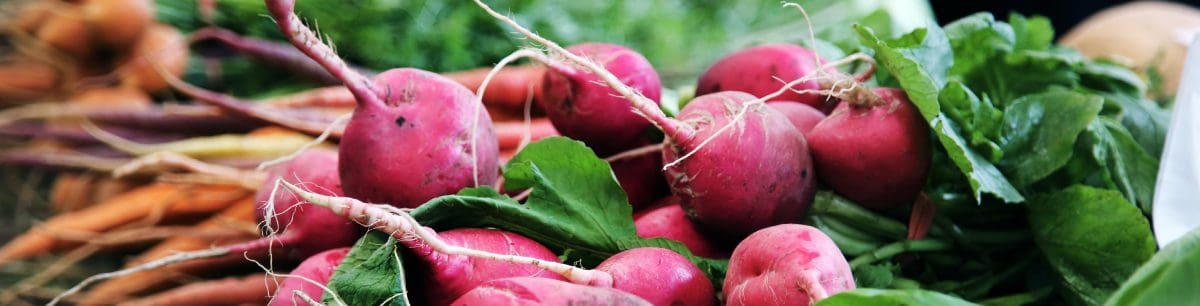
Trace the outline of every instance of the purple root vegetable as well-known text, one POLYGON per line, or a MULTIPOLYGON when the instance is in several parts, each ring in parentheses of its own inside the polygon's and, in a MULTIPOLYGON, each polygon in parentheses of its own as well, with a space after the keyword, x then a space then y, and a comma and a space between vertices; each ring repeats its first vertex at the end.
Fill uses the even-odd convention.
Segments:
MULTIPOLYGON (((819 56, 806 48, 792 44, 769 44, 749 48, 738 51, 721 58, 704 72, 699 79, 696 91, 697 96, 724 91, 742 91, 761 98, 778 90, 787 82, 811 75, 825 62, 817 63, 819 56)), ((794 101, 806 104, 823 111, 827 112, 836 106, 836 100, 831 100, 825 95, 816 92, 823 88, 816 79, 795 85, 792 89, 810 92, 788 92, 767 101, 794 101)))
POLYGON ((662 163, 661 145, 655 145, 627 151, 630 155, 620 154, 607 158, 614 174, 627 196, 629 202, 635 212, 650 206, 654 201, 669 194, 669 187, 660 170, 662 163))
POLYGON ((673 195, 661 199, 651 207, 640 212, 636 212, 633 217, 638 236, 646 238, 654 238, 659 237, 671 239, 683 243, 694 255, 709 258, 729 258, 729 250, 723 250, 703 236, 697 226, 688 219, 679 203, 679 199, 673 195))
MULTIPOLYGON (((321 66, 291 45, 274 41, 241 36, 231 31, 217 27, 205 27, 190 34, 190 40, 195 43, 212 43, 226 47, 233 51, 270 65, 284 69, 292 73, 318 83, 328 85, 339 84, 342 82, 332 75, 321 66)), ((370 76, 374 73, 363 68, 351 67, 360 73, 370 76)))
POLYGON ((406 68, 388 70, 369 80, 350 68, 293 14, 294 0, 267 0, 267 6, 281 30, 291 43, 342 81, 354 96, 358 104, 339 144, 341 181, 346 195, 371 202, 386 203, 400 207, 413 208, 435 197, 456 192, 465 187, 491 185, 498 175, 497 157, 498 153, 497 139, 489 115, 474 94, 466 88, 440 75, 416 69, 406 68))
MULTIPOLYGON (((449 255, 435 251, 428 245, 419 240, 401 240, 404 245, 421 260, 410 268, 409 273, 413 302, 418 305, 447 305, 467 292, 485 282, 492 280, 513 277, 536 277, 562 281, 566 278, 528 264, 476 259, 461 255, 449 255)), ((557 256, 547 248, 530 239, 511 232, 493 229, 462 228, 441 232, 436 234, 450 245, 482 251, 533 258, 549 261, 558 261, 557 256)))
POLYGON ((924 184, 931 158, 929 132, 928 126, 916 108, 907 98, 902 90, 890 88, 878 88, 873 91, 881 97, 882 104, 872 104, 849 100, 839 105, 837 109, 813 129, 807 137, 818 176, 822 182, 841 195, 865 207, 882 210, 913 202, 924 184))
POLYGON ((267 180, 256 194, 256 214, 259 222, 266 225, 269 232, 279 232, 273 239, 282 242, 290 258, 304 258, 321 251, 344 246, 350 246, 362 236, 363 227, 332 213, 331 211, 310 205, 290 192, 279 192, 274 189, 276 179, 281 179, 325 195, 338 196, 342 195, 341 184, 337 174, 338 160, 337 153, 325 150, 315 149, 305 151, 287 163, 278 165, 269 171, 267 180))
POLYGON ((789 101, 777 101, 766 104, 769 106, 783 113, 788 119, 802 134, 807 136, 819 122, 826 118, 825 113, 809 105, 797 102, 789 101))
POLYGON ((485 283, 468 292, 451 304, 455 306, 513 305, 528 306, 592 305, 621 306, 647 306, 652 304, 632 294, 611 288, 592 287, 544 278, 519 277, 494 280, 485 283))
MULTIPOLYGON (((554 126, 562 135, 582 141, 602 156, 613 154, 647 144, 646 130, 651 128, 651 124, 631 111, 627 102, 611 88, 603 84, 595 74, 562 65, 549 65, 548 72, 544 74, 543 83, 538 98, 554 126)), ((585 43, 567 47, 568 51, 593 60, 618 77, 622 82, 657 104, 661 94, 661 83, 657 73, 647 59, 635 51, 619 45, 602 43, 585 43)))
POLYGON ((310 256, 288 274, 285 280, 279 284, 268 305, 275 306, 307 305, 307 301, 303 299, 299 293, 303 293, 304 296, 319 302, 325 292, 324 288, 334 273, 337 267, 349 252, 351 248, 339 248, 326 251, 310 256))
POLYGON ((643 116, 663 132, 667 139, 663 152, 667 178, 673 194, 679 196, 690 217, 709 233, 736 240, 756 230, 776 224, 798 221, 811 203, 816 191, 807 146, 803 137, 784 115, 758 101, 748 94, 739 92, 722 92, 698 97, 682 110, 678 120, 666 117, 654 101, 642 95, 596 63, 574 54, 551 41, 538 36, 506 16, 495 11, 480 1, 475 3, 493 16, 527 37, 592 73, 631 103, 636 113, 643 116))
MULTIPOLYGON (((312 110, 281 108, 267 106, 247 102, 234 97, 211 91, 189 84, 174 76, 166 73, 162 73, 163 79, 174 89, 202 103, 218 107, 225 111, 244 117, 298 131, 309 135, 318 136, 323 134, 337 119, 330 115, 312 110)), ((345 131, 336 127, 329 130, 329 137, 336 139, 340 138, 345 131)))
POLYGON ((856 288, 850 267, 840 251, 831 239, 817 229, 809 226, 796 224, 784 224, 766 228, 754 233, 738 244, 731 257, 723 288, 726 305, 782 305, 807 306, 836 293, 856 288))
POLYGON ((714 288, 706 275, 685 257, 668 249, 647 247, 628 250, 612 255, 594 269, 612 274, 614 288, 637 295, 655 305, 666 306, 703 306, 716 304, 714 288))

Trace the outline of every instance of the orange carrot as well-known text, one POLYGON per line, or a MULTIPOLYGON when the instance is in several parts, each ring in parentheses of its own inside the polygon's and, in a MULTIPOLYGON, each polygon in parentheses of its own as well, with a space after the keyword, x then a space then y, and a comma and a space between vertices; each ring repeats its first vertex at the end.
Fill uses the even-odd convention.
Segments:
POLYGON ((4 266, 9 261, 22 259, 44 254, 60 249, 72 247, 78 244, 62 241, 55 238, 52 231, 99 232, 158 214, 164 217, 187 216, 214 212, 229 206, 236 200, 245 196, 249 193, 240 187, 222 185, 200 186, 165 184, 160 183, 142 187, 79 211, 57 215, 10 241, 0 249, 0 266, 4 266))
MULTIPOLYGON (((500 150, 517 149, 524 137, 527 130, 524 121, 499 121, 494 123, 494 126, 498 140, 500 150)), ((548 118, 535 118, 531 120, 528 129, 530 137, 530 142, 559 134, 551 123, 548 118)))
POLYGON ((154 7, 152 1, 144 0, 86 0, 81 3, 82 10, 92 32, 91 37, 100 45, 117 50, 122 50, 134 44, 153 20, 154 7))
POLYGON ((69 104, 93 107, 111 106, 118 107, 150 107, 153 103, 152 98, 144 92, 138 88, 130 86, 118 86, 116 87, 104 87, 90 88, 75 95, 68 100, 69 104))
POLYGON ((57 4, 49 1, 28 1, 20 10, 20 12, 15 15, 13 20, 10 25, 18 29, 27 33, 33 33, 53 14, 53 10, 57 4))
POLYGON ((346 87, 342 86, 328 86, 309 90, 289 95, 271 98, 259 102, 268 105, 280 107, 323 107, 352 108, 356 105, 356 101, 354 97, 346 87))
POLYGON ((88 26, 84 16, 77 6, 64 6, 53 13, 38 29, 35 35, 41 41, 59 51, 77 60, 82 61, 91 58, 94 48, 90 41, 88 26))
POLYGON ((170 26, 154 23, 148 27, 123 61, 120 70, 123 85, 133 85, 149 93, 154 93, 165 89, 169 86, 153 65, 158 65, 173 75, 180 76, 186 68, 189 52, 185 37, 176 29, 170 26))
POLYGON ((5 62, 0 62, 0 104, 9 104, 15 101, 26 101, 45 96, 54 92, 64 80, 60 71, 51 65, 28 58, 19 57, 5 62))
MULTIPOLYGON (((142 272, 111 279, 101 283, 91 289, 80 304, 106 304, 127 299, 128 297, 174 285, 174 281, 180 278, 180 274, 189 274, 222 269, 238 263, 246 263, 241 254, 233 256, 199 260, 142 272)), ((219 239, 185 236, 174 237, 158 244, 127 263, 126 268, 181 252, 200 250, 213 246, 239 243, 257 238, 255 234, 248 232, 244 235, 219 239)), ((247 197, 194 227, 198 231, 213 229, 241 228, 246 227, 254 229, 255 218, 253 197, 247 197)))
POLYGON ((49 196, 49 201, 54 211, 60 213, 75 211, 92 204, 91 199, 91 192, 96 181, 95 175, 87 173, 61 173, 55 180, 49 196))
POLYGON ((212 305, 235 305, 254 304, 261 305, 269 302, 269 292, 274 291, 278 283, 284 281, 268 274, 256 274, 240 277, 230 277, 222 279, 194 283, 139 299, 116 304, 120 306, 182 305, 193 304, 200 302, 212 305))
MULTIPOLYGON (((541 85, 544 68, 540 66, 513 66, 502 69, 491 81, 483 99, 485 104, 509 111, 518 111, 523 110, 530 91, 530 86, 534 86, 534 93, 541 85)), ((472 91, 476 91, 492 68, 478 68, 473 70, 445 73, 443 75, 465 86, 472 91)))

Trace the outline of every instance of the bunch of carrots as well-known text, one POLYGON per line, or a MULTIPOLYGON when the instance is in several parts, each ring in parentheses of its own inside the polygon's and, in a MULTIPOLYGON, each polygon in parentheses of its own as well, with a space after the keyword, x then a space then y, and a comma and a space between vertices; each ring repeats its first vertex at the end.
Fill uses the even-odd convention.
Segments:
MULTIPOLYGON (((261 236, 254 214, 254 193, 264 177, 258 166, 310 146, 332 146, 341 130, 339 119, 352 111, 356 101, 346 88, 334 85, 258 101, 249 101, 194 87, 180 80, 196 48, 217 45, 246 57, 319 80, 333 78, 289 44, 246 37, 213 26, 189 34, 155 21, 153 0, 16 0, 0 4, 0 136, 0 165, 52 169, 56 175, 48 197, 54 215, 0 245, 0 271, 50 257, 54 264, 14 283, 0 284, 0 305, 18 305, 45 300, 62 290, 45 286, 87 258, 99 255, 120 258, 120 265, 133 266, 177 253, 248 241, 261 236)), ((239 256, 196 261, 110 279, 69 301, 81 305, 152 305, 177 304, 202 296, 210 303, 265 304, 270 277, 239 256)), ((483 100, 494 120, 502 161, 512 157, 525 143, 557 134, 548 120, 536 112, 534 92, 543 72, 540 66, 508 67, 491 80, 483 100)), ((471 89, 479 88, 490 68, 443 74, 471 89)), ((201 10, 212 9, 212 1, 199 1, 201 10)))

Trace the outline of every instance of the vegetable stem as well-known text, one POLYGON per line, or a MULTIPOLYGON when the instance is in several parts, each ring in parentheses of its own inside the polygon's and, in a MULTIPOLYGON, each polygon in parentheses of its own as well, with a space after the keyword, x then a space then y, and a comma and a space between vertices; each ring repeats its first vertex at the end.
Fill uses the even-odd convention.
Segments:
POLYGON ((939 240, 926 239, 924 240, 908 240, 896 242, 882 247, 872 252, 856 257, 848 263, 852 269, 884 259, 892 257, 905 252, 922 252, 947 250, 951 248, 953 244, 939 240))

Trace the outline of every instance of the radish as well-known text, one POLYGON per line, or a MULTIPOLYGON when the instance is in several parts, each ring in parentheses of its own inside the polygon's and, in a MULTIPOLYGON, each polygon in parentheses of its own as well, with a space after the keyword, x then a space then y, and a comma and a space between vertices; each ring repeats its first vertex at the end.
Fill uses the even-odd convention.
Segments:
MULTIPOLYGON (((600 82, 601 78, 590 72, 561 65, 550 65, 544 76, 538 98, 556 129, 565 136, 582 141, 602 156, 633 148, 646 143, 646 131, 651 125, 630 111, 628 105, 617 92, 600 82)), ((657 73, 648 61, 637 52, 622 46, 603 43, 585 43, 567 47, 568 51, 601 64, 625 84, 657 104, 661 94, 661 84, 657 73)))
POLYGON ((931 159, 929 132, 928 125, 902 90, 890 88, 878 88, 873 91, 881 98, 878 102, 846 100, 827 118, 817 125, 807 137, 818 176, 821 181, 843 196, 865 207, 875 209, 886 209, 913 202, 923 186, 931 159))
MULTIPOLYGON (((669 250, 652 248, 635 248, 614 255, 603 262, 594 270, 587 270, 560 263, 550 253, 550 259, 532 257, 521 254, 503 254, 482 249, 477 249, 468 244, 462 246, 454 245, 430 229, 422 227, 407 212, 385 205, 369 204, 353 198, 322 195, 303 190, 285 181, 277 181, 285 187, 310 203, 328 208, 337 214, 398 237, 402 237, 414 244, 419 240, 431 252, 471 258, 465 262, 472 263, 487 260, 498 261, 497 265, 508 266, 514 264, 528 265, 557 274, 576 284, 604 287, 614 287, 639 296, 659 305, 712 305, 713 285, 700 270, 686 258, 669 250), (703 294, 702 298, 695 296, 703 294)), ((462 276, 457 268, 435 265, 430 271, 462 276)), ((497 248, 503 251, 518 250, 522 248, 497 248)), ((438 286, 444 285, 447 281, 437 281, 438 286)), ((476 272, 486 276, 492 272, 476 272)), ((470 286, 463 286, 458 288, 470 289, 470 286)))
POLYGON ((659 168, 662 164, 661 145, 652 145, 616 154, 606 158, 618 182, 627 195, 628 201, 636 212, 649 206, 656 200, 669 194, 668 185, 659 168))
POLYGON ((404 68, 388 70, 369 80, 350 68, 293 14, 294 0, 267 0, 267 7, 289 41, 343 82, 355 97, 358 104, 340 142, 340 175, 346 195, 367 201, 387 203, 400 207, 413 208, 437 196, 454 193, 465 187, 492 184, 497 178, 497 145, 491 119, 474 94, 464 87, 440 75, 416 69, 404 68))
MULTIPOLYGON (((775 92, 786 82, 813 74, 824 61, 814 52, 806 48, 792 44, 769 44, 749 48, 735 52, 720 59, 706 70, 699 79, 696 89, 697 96, 724 91, 742 91, 758 97, 764 96, 775 92)), ((827 112, 837 104, 824 95, 817 92, 822 88, 818 80, 810 80, 796 85, 790 88, 803 92, 788 92, 766 101, 797 101, 827 112)))
POLYGON ((819 110, 806 104, 790 101, 778 101, 766 104, 783 113, 789 120, 802 134, 807 136, 818 123, 826 118, 826 115, 819 110))
POLYGON ((271 233, 277 231, 281 234, 271 238, 288 249, 291 258, 304 258, 321 251, 343 246, 350 246, 361 237, 362 231, 361 227, 324 209, 316 209, 288 192, 274 192, 273 188, 275 179, 282 179, 298 184, 306 184, 310 189, 329 195, 342 195, 341 183, 337 175, 338 158, 335 152, 324 150, 306 150, 289 162, 277 166, 269 172, 267 183, 256 192, 256 215, 260 224, 266 224, 271 233))
POLYGON ((784 224, 766 228, 754 233, 738 244, 731 257, 723 288, 726 305, 784 305, 807 306, 836 293, 856 288, 849 265, 833 241, 817 229, 806 225, 784 224))
POLYGON ((494 305, 521 305, 525 306, 542 305, 592 305, 631 306, 652 305, 652 304, 632 294, 610 288, 599 288, 540 278, 519 277, 495 280, 485 283, 471 290, 450 305, 461 306, 494 305))
POLYGON ((270 306, 307 305, 305 297, 319 302, 322 296, 328 288, 326 286, 338 266, 351 249, 347 247, 328 250, 314 255, 306 259, 292 271, 278 287, 269 303, 270 306))
MULTIPOLYGON (((447 305, 472 289, 487 281, 511 277, 535 277, 561 281, 565 279, 558 275, 530 265, 489 260, 480 260, 460 255, 450 255, 438 252, 429 245, 415 239, 403 239, 399 241, 421 260, 409 271, 409 283, 415 295, 413 300, 416 305, 447 305)), ((557 256, 547 248, 528 238, 510 232, 493 229, 462 228, 436 233, 440 238, 450 245, 482 251, 521 256, 550 261, 558 261, 557 256)), ((323 209, 319 207, 310 207, 314 209, 323 209)))
POLYGON ((646 238, 662 237, 681 242, 696 256, 711 258, 728 258, 729 254, 728 250, 722 250, 702 235, 696 225, 689 221, 679 203, 678 197, 668 196, 658 201, 651 207, 643 211, 635 213, 633 217, 638 236, 646 238))
POLYGON ((477 4, 491 15, 509 25, 522 34, 592 73, 631 103, 636 114, 643 116, 664 132, 666 139, 663 151, 667 178, 673 194, 679 197, 689 216, 709 233, 730 239, 739 239, 756 230, 776 224, 798 221, 812 201, 815 191, 814 175, 803 135, 779 112, 766 106, 749 94, 738 92, 723 92, 697 97, 682 110, 678 120, 666 117, 655 102, 642 95, 601 66, 527 30, 514 21, 476 0, 477 4))

